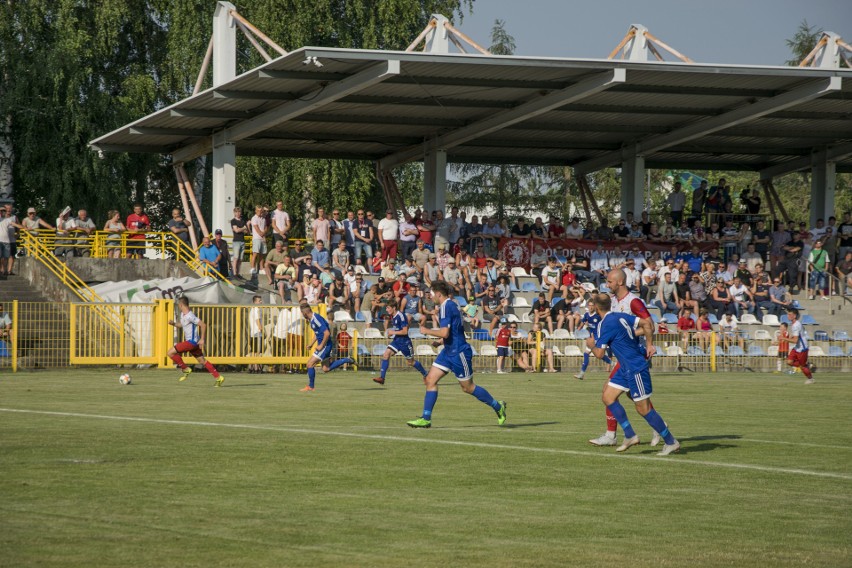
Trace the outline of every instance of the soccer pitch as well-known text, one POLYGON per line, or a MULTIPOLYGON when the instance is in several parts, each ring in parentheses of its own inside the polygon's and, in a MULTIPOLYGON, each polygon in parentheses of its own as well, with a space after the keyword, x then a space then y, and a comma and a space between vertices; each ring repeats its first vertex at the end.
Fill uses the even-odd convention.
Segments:
POLYGON ((366 371, 319 374, 315 393, 300 393, 305 376, 228 374, 223 388, 214 389, 212 376, 198 372, 180 384, 177 371, 132 370, 133 385, 120 386, 116 368, 0 374, 0 565, 7 566, 513 566, 848 566, 852 561, 852 432, 847 423, 852 407, 852 382, 842 374, 817 373, 817 384, 805 387, 802 376, 755 374, 655 375, 655 405, 683 445, 681 453, 661 459, 649 445, 650 429, 625 400, 628 415, 644 443, 623 455, 587 443, 603 431, 602 373, 590 373, 582 383, 565 374, 477 374, 474 379, 508 404, 508 424, 498 428, 493 411, 460 390, 451 376, 444 379, 430 430, 411 430, 404 424, 421 412, 424 386, 416 373, 389 373, 386 387, 375 385, 366 371))

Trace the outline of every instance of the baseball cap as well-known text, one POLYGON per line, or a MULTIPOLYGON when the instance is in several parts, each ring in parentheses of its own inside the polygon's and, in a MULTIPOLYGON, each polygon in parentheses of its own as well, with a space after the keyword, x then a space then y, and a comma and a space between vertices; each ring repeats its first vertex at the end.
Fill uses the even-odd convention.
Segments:
POLYGON ((743 259, 741 259, 740 261, 739 259, 739 264, 747 264, 747 261, 743 259))
POLYGON ((451 258, 448 260, 448 264, 455 264, 455 259, 451 258))
POLYGON ((378 282, 383 283, 385 282, 385 278, 383 277, 379 277, 378 280, 378 282))
POLYGON ((214 233, 216 235, 222 235, 223 233, 224 232, 220 229, 216 229, 214 233))
POLYGON ((430 253, 429 255, 429 259, 433 259, 437 258, 435 253, 430 253))
POLYGON ((508 323, 508 322, 507 318, 504 317, 500 319, 500 324, 504 324, 508 323))

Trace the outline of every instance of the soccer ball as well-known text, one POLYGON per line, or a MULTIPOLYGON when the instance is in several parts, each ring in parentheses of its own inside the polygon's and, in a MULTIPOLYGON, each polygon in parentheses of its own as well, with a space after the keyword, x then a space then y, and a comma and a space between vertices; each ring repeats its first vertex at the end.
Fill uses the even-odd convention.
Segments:
POLYGON ((130 375, 125 373, 125 374, 120 375, 119 380, 119 382, 123 385, 127 385, 131 384, 132 381, 130 375))

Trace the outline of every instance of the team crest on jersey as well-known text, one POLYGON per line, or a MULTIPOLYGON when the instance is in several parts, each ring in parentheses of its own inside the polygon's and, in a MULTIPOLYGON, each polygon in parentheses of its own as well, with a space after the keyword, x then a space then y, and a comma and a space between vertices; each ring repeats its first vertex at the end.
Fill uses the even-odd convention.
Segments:
POLYGON ((525 240, 519 239, 506 239, 502 247, 502 255, 509 267, 520 266, 524 266, 529 263, 530 255, 528 245, 525 240))

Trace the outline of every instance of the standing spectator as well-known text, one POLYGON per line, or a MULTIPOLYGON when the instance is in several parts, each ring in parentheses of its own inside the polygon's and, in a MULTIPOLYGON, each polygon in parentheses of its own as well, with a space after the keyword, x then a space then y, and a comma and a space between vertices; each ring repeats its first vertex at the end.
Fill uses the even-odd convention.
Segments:
POLYGON ((144 255, 146 247, 146 233, 150 227, 150 218, 143 212, 143 207, 139 202, 133 205, 133 213, 128 216, 125 225, 129 236, 127 240, 127 252, 128 258, 134 258, 141 259, 144 255))
POLYGON ((808 256, 808 265, 811 271, 809 281, 810 294, 809 299, 814 300, 814 290, 817 290, 822 299, 829 300, 825 293, 827 286, 828 275, 830 272, 830 262, 828 253, 823 248, 823 244, 822 240, 816 240, 813 247, 808 256))
POLYGON ((526 224, 524 217, 520 216, 517 220, 516 224, 512 226, 511 231, 511 238, 530 238, 531 234, 531 227, 526 224))
MULTIPOLYGON (((510 348, 510 341, 512 334, 512 328, 506 318, 500 318, 500 328, 496 336, 497 360, 497 374, 504 374, 509 372, 504 369, 504 362, 508 356, 510 362, 512 355, 510 348)), ((516 324, 514 329, 517 329, 516 324)))
POLYGON ((213 243, 217 248, 220 254, 220 256, 217 269, 223 277, 228 278, 229 274, 230 261, 229 246, 227 242, 223 237, 223 231, 220 229, 216 229, 214 233, 214 239, 213 243))
POLYGON ((541 217, 536 217, 533 224, 530 228, 531 233, 531 237, 535 239, 546 239, 551 237, 547 229, 544 225, 541 217))
POLYGON ((338 209, 333 209, 331 218, 329 221, 329 226, 330 240, 326 243, 330 251, 337 250, 339 244, 343 239, 345 231, 343 223, 340 219, 340 213, 338 209))
POLYGON ((381 258, 383 262, 390 258, 396 258, 398 250, 397 240, 399 239, 399 223, 394 217, 394 211, 388 208, 385 218, 380 221, 378 225, 378 236, 381 248, 381 258))
POLYGON ((751 222, 755 216, 759 215, 762 202, 757 189, 753 190, 747 187, 742 193, 741 198, 746 211, 749 217, 748 220, 751 222))
POLYGON ((769 259, 768 253, 771 245, 771 234, 766 228, 764 220, 757 220, 756 228, 753 232, 751 242, 755 246, 755 251, 760 255, 762 262, 766 263, 769 259))
POLYGON ((104 226, 104 232, 108 233, 106 238, 107 254, 107 258, 120 258, 121 252, 121 234, 127 230, 121 220, 120 213, 115 210, 108 211, 108 219, 104 226))
POLYGON ((547 230, 551 238, 555 238, 560 239, 565 237, 566 231, 565 227, 563 226, 560 218, 552 216, 547 230))
POLYGON ((0 276, 4 277, 12 273, 13 259, 11 252, 11 242, 10 235, 15 228, 23 229, 23 226, 17 223, 15 215, 6 215, 6 208, 0 208, 0 276))
POLYGON ((325 243, 329 242, 330 230, 330 222, 325 216, 325 212, 323 208, 317 208, 317 218, 312 222, 311 229, 313 237, 313 242, 323 241, 325 243))
POLYGON ((686 195, 682 190, 682 186, 681 182, 675 182, 673 191, 667 198, 667 202, 669 206, 671 218, 675 225, 679 225, 683 217, 683 213, 686 203, 686 195))
POLYGON ((707 195, 707 180, 702 180, 699 185, 699 187, 693 190, 692 199, 692 216, 697 219, 701 219, 702 218, 705 207, 707 195))
POLYGON ((354 228, 355 222, 355 213, 352 211, 348 211, 346 220, 343 221, 344 235, 344 239, 346 243, 346 248, 350 256, 350 262, 355 262, 355 232, 354 228))
POLYGON ((74 251, 75 256, 86 257, 91 256, 92 243, 90 240, 91 235, 95 232, 96 227, 92 219, 88 217, 86 209, 79 209, 77 218, 74 221, 74 227, 73 231, 77 234, 78 238, 75 244, 74 251))
POLYGON ((12 220, 8 231, 9 234, 10 254, 7 273, 10 275, 14 275, 13 269, 15 259, 18 253, 16 244, 17 238, 17 230, 22 228, 23 226, 13 210, 12 204, 5 204, 5 218, 12 220))
POLYGON ((191 222, 183 217, 179 209, 176 208, 172 210, 172 218, 168 221, 167 226, 168 230, 179 240, 184 243, 187 247, 191 248, 190 231, 191 222))
POLYGON ((852 214, 849 212, 845 212, 843 216, 843 222, 838 226, 837 237, 839 240, 839 258, 845 258, 847 252, 852 251, 852 214))
POLYGON ((233 236, 232 241, 232 249, 233 273, 235 277, 242 279, 240 272, 240 268, 245 248, 245 235, 247 231, 247 225, 245 219, 242 218, 242 211, 240 207, 236 207, 233 211, 234 217, 230 222, 233 236))
POLYGON ((208 274, 210 274, 211 270, 218 270, 218 266, 221 255, 218 248, 212 244, 208 236, 205 235, 202 239, 202 243, 198 251, 198 257, 204 265, 208 274))
MULTIPOLYGON (((260 357, 263 352, 263 331, 262 312, 260 308, 262 301, 261 295, 254 295, 252 301, 252 307, 249 312, 249 329, 250 339, 249 344, 250 346, 248 355, 251 357, 260 357)), ((262 374, 262 365, 253 363, 248 366, 248 374, 262 374)))
POLYGON ((40 227, 53 231, 54 227, 37 216, 37 212, 34 208, 30 207, 27 212, 27 216, 21 223, 26 231, 31 232, 38 232, 40 227))
POLYGON ((274 247, 276 242, 281 241, 286 245, 291 225, 291 221, 288 213, 284 211, 283 205, 283 201, 280 200, 276 202, 276 207, 271 213, 271 221, 272 243, 274 247))
POLYGON ((54 254, 58 257, 74 257, 73 247, 74 245, 74 240, 70 238, 74 223, 70 216, 71 208, 66 206, 59 215, 56 221, 56 233, 54 254))
POLYGON ((361 260, 362 254, 366 255, 365 265, 370 267, 373 256, 372 244, 375 231, 371 222, 365 218, 365 214, 363 210, 358 210, 357 214, 357 218, 353 225, 355 240, 355 262, 361 260))
POLYGON ((847 295, 850 287, 852 287, 852 250, 849 250, 837 264, 834 269, 835 272, 839 280, 837 293, 843 295, 847 295))
POLYGON ((573 217, 571 222, 565 230, 565 235, 569 238, 582 238, 584 233, 583 228, 580 224, 578 217, 573 217))
POLYGON ((250 276, 252 280, 257 279, 263 267, 267 250, 266 236, 269 229, 267 222, 267 218, 263 213, 263 207, 258 204, 255 208, 255 215, 250 219, 250 224, 252 235, 252 252, 250 261, 251 267, 250 276))
POLYGON ((795 233, 790 239, 782 248, 785 255, 784 259, 779 264, 779 271, 785 272, 787 276, 787 284, 792 294, 793 287, 799 285, 798 279, 799 263, 803 254, 803 250, 805 245, 801 238, 799 233, 795 233))
POLYGON ((413 219, 409 213, 405 210, 404 215, 404 221, 399 224, 399 238, 402 258, 406 258, 411 255, 416 246, 416 242, 419 235, 419 231, 416 226, 413 219))
POLYGON ((417 220, 416 225, 418 229, 418 238, 423 241, 425 248, 430 252, 434 252, 434 246, 433 246, 436 227, 435 225, 428 216, 428 212, 422 212, 419 220, 417 220))

